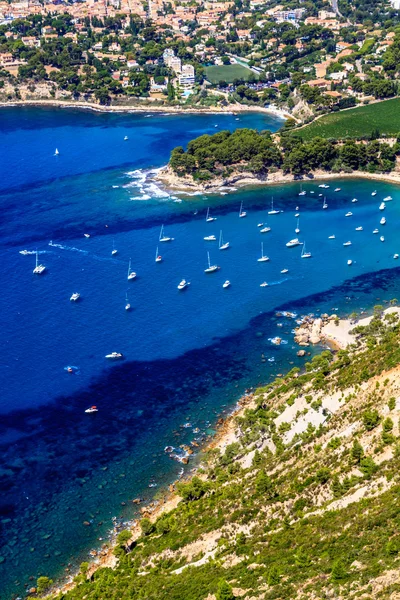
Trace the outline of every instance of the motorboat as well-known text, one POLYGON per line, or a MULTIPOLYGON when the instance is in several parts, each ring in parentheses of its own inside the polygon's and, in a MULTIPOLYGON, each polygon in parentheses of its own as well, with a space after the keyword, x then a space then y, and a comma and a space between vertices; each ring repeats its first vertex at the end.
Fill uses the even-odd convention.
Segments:
POLYGON ((217 265, 211 265, 209 252, 207 253, 208 259, 208 267, 203 271, 207 274, 215 272, 219 270, 221 268, 217 265))
POLYGON ((286 243, 286 247, 294 247, 302 244, 302 242, 300 242, 298 238, 295 238, 286 243))
POLYGON ((187 288, 190 284, 190 282, 188 282, 184 279, 183 278, 179 284, 178 283, 177 289, 179 290, 183 290, 187 288))
POLYGON ((341 189, 339 186, 337 189, 336 187, 334 191, 337 192, 341 191, 341 189))
POLYGON ((261 257, 256 260, 259 262, 265 262, 269 261, 269 257, 265 255, 264 256, 263 247, 263 241, 261 244, 261 257))
POLYGON ((113 246, 112 250, 111 255, 114 256, 118 253, 118 251, 115 247, 115 244, 113 239, 113 246))
POLYGON ((34 270, 33 268, 33 273, 36 274, 43 274, 46 269, 46 268, 43 264, 39 264, 38 259, 38 251, 36 251, 36 264, 34 270))
POLYGON ((380 207, 379 205, 379 210, 381 210, 381 211, 385 209, 386 207, 385 202, 381 202, 380 207))
POLYGON ((385 225, 386 224, 386 220, 385 217, 382 217, 380 221, 381 226, 382 225, 385 225))
POLYGON ((18 252, 22 255, 27 255, 31 253, 26 249, 18 252))
POLYGON ((90 238, 90 234, 85 233, 84 236, 86 238, 90 238))
POLYGON ((352 242, 350 241, 348 241, 344 243, 343 242, 343 246, 348 246, 352 245, 352 242))
POLYGON ((324 189, 328 189, 330 186, 326 184, 321 184, 317 187, 324 189))
POLYGON ((208 235, 210 236, 205 236, 204 239, 206 241, 216 241, 216 236, 214 235, 208 235))
POLYGON ((393 256, 394 259, 398 259, 399 258, 399 254, 395 253, 393 256))
POLYGON ((281 274, 285 274, 289 272, 290 271, 286 268, 285 268, 281 270, 281 274))
POLYGON ((74 293, 73 293, 70 298, 70 301, 74 301, 74 302, 78 301, 80 297, 80 293, 76 293, 78 292, 74 293))
POLYGON ((358 199, 357 198, 353 198, 351 202, 353 203, 357 203, 358 201, 358 199))
POLYGON ((264 282, 260 284, 260 287, 267 287, 268 285, 268 283, 266 282, 264 282))
POLYGON ((215 217, 211 217, 210 214, 210 210, 209 208, 207 209, 206 222, 212 222, 216 220, 216 218, 215 217))
POLYGON ((294 217, 295 215, 295 218, 298 218, 300 215, 300 213, 296 212, 298 213, 295 213, 294 217))
POLYGON ((258 223, 257 226, 259 228, 263 227, 264 223, 258 223))
POLYGON ((229 248, 229 242, 225 242, 225 244, 223 238, 222 230, 220 231, 219 246, 219 250, 225 250, 229 248))
POLYGON ((132 280, 136 278, 137 275, 136 272, 132 271, 131 268, 131 259, 129 260, 128 271, 127 278, 128 280, 132 280))
POLYGON ((118 352, 113 352, 111 353, 106 355, 105 358, 107 359, 116 360, 121 359, 123 358, 123 354, 118 352))
POLYGON ((376 190, 372 192, 371 195, 372 196, 376 196, 377 192, 376 190))
POLYGON ((96 406, 92 406, 84 411, 86 412, 84 413, 93 413, 98 412, 98 410, 96 406))
POLYGON ((379 231, 377 228, 373 230, 373 234, 378 234, 379 232, 379 231))
POLYGON ((392 201, 393 199, 390 195, 386 197, 382 200, 385 202, 392 201))
POLYGON ((226 289, 227 288, 231 285, 230 281, 228 280, 227 280, 223 283, 222 287, 226 289))
POLYGON ((363 231, 363 227, 361 226, 357 227, 356 226, 355 231, 363 231))
POLYGON ((335 235, 333 235, 335 234, 331 235, 327 238, 330 239, 335 239, 335 235))
POLYGON ((266 226, 261 229, 260 228, 260 233, 266 233, 270 231, 271 231, 271 226, 270 228, 267 224, 266 226))
POLYGON ((349 211, 349 213, 348 211, 345 215, 345 217, 350 217, 354 214, 353 213, 349 211))
POLYGON ((385 240, 384 236, 380 236, 380 241, 382 242, 386 241, 385 240))
POLYGON ((347 265, 350 265, 348 266, 352 265, 353 261, 350 259, 348 260, 347 261, 347 265))
POLYGON ((124 141, 128 141, 129 137, 128 139, 128 136, 125 136, 124 139, 124 141))

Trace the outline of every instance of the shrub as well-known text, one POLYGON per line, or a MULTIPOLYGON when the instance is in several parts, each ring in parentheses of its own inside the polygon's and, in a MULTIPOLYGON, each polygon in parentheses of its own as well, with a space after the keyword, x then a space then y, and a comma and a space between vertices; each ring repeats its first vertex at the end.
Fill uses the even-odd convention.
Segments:
POLYGON ((341 581, 345 579, 348 575, 348 574, 342 560, 338 558, 334 563, 332 567, 331 574, 331 580, 334 582, 341 581))
POLYGON ((205 494, 208 489, 208 484, 197 477, 193 477, 190 483, 184 484, 180 484, 177 486, 177 490, 183 500, 187 502, 199 499, 201 497, 205 494))
POLYGON ((140 522, 141 529, 144 536, 150 535, 154 530, 154 526, 148 518, 143 518, 140 522))
POLYGON ((371 431, 373 429, 378 425, 380 421, 380 417, 378 412, 375 410, 370 410, 372 409, 365 411, 362 418, 363 420, 364 427, 365 427, 367 431, 371 431))
POLYGON ((132 534, 131 532, 127 530, 124 530, 120 532, 117 537, 117 543, 121 545, 125 544, 132 536, 132 534))
POLYGON ((327 467, 323 467, 317 471, 316 475, 316 479, 318 483, 323 484, 327 482, 330 478, 331 474, 329 469, 327 467))
POLYGON ((365 457, 361 459, 360 464, 360 469, 364 475, 367 479, 371 478, 373 474, 377 471, 379 467, 378 466, 373 460, 371 457, 365 457))
POLYGON ((221 580, 218 585, 218 587, 216 595, 216 600, 234 600, 235 598, 231 587, 225 580, 221 580))
POLYGON ((42 594, 44 592, 51 586, 53 582, 49 577, 45 576, 42 576, 37 579, 37 592, 38 594, 42 594))
POLYGON ((355 440, 352 447, 351 451, 351 455, 353 459, 356 463, 359 463, 364 454, 364 451, 362 445, 357 441, 359 440, 355 440))

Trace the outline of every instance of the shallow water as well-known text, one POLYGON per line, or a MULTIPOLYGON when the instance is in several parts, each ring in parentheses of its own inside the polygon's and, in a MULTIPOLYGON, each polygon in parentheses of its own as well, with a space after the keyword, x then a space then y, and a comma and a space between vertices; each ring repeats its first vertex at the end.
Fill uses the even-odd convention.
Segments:
POLYGON ((329 207, 324 211, 317 183, 304 184, 307 195, 299 198, 299 184, 241 191, 222 196, 184 198, 177 203, 144 178, 144 170, 165 164, 170 149, 201 133, 240 126, 277 129, 279 121, 255 115, 235 116, 133 116, 32 109, 0 111, 0 184, 2 257, 0 311, 2 338, 1 356, 0 439, 2 449, 0 513, 2 599, 14 596, 40 574, 59 576, 68 563, 78 564, 111 528, 113 515, 127 521, 135 517, 133 497, 151 498, 155 491, 175 479, 183 466, 164 453, 164 447, 207 438, 220 414, 229 411, 247 387, 265 382, 305 360, 296 358, 292 332, 294 320, 274 316, 282 308, 297 312, 350 312, 397 296, 399 272, 392 254, 399 251, 398 235, 400 191, 393 185, 356 180, 336 182, 325 192, 329 207), (305 261, 300 258, 301 247, 287 248, 285 242, 294 237, 296 205, 300 212, 300 238, 314 255, 305 261), (47 272, 41 277, 32 275, 35 254, 20 255, 22 249, 33 253, 37 247, 47 272), (217 242, 205 242, 203 237, 222 231, 231 248, 219 252, 217 242), (381 228, 379 204, 388 193, 394 197, 384 212, 388 223, 381 228), (206 276, 207 251, 221 270, 206 276), (111 351, 123 352, 125 360, 112 363, 103 358, 111 351), (167 244, 158 241, 161 224, 174 240, 167 244), (128 260, 138 275, 134 281, 127 281, 128 260), (267 216, 272 197, 281 215, 267 216), (176 287, 183 277, 192 283, 181 293, 176 287), (206 224, 205 216, 208 205, 217 221, 206 224), (270 261, 260 264, 261 240, 270 261), (272 232, 260 234, 259 222, 268 222, 272 232), (100 412, 88 415, 83 410, 96 404, 100 412), (75 304, 68 299, 75 290, 82 296, 75 304), (237 218, 241 200, 248 217, 237 218), (270 342, 276 334, 284 339, 279 347, 270 342), (157 247, 164 261, 154 262, 157 247), (231 288, 221 288, 226 278, 231 281, 231 288), (125 312, 126 296, 133 308, 125 312), (114 244, 119 254, 110 255, 114 244), (73 365, 73 375, 64 369, 73 365), (353 217, 343 217, 351 209, 353 217), (371 234, 379 226, 380 235, 371 234))

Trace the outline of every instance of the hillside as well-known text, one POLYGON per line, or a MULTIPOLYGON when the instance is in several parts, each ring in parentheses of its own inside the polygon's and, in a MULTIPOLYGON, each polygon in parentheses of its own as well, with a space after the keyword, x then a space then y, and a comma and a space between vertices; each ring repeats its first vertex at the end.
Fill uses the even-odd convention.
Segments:
POLYGON ((400 463, 399 423, 400 409, 400 326, 396 314, 383 317, 378 307, 370 325, 356 328, 357 344, 336 354, 326 350, 306 365, 303 374, 295 368, 286 376, 255 392, 250 403, 231 424, 231 430, 223 445, 208 451, 203 468, 192 481, 178 486, 179 503, 173 510, 160 516, 156 521, 146 518, 141 521, 141 534, 122 533, 115 554, 118 558, 115 568, 100 568, 87 580, 85 564, 74 589, 57 597, 70 600, 85 598, 145 598, 149 600, 210 600, 235 597, 270 600, 277 598, 397 598, 400 591, 399 577, 400 463))

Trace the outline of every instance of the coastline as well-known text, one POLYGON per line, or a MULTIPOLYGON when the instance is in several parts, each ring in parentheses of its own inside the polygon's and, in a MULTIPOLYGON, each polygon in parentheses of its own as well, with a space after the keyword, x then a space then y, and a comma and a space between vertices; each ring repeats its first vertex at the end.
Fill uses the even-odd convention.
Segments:
POLYGON ((272 115, 282 119, 293 118, 288 112, 275 108, 269 108, 253 106, 248 106, 240 104, 231 104, 224 107, 195 107, 147 105, 144 106, 116 105, 105 106, 94 103, 73 101, 53 100, 17 100, 8 102, 0 101, 0 108, 27 106, 86 110, 95 112, 110 113, 147 113, 178 114, 230 114, 252 112, 262 113, 272 115))
POLYGON ((231 187, 238 188, 253 186, 263 186, 283 184, 296 182, 303 183, 323 180, 350 179, 355 179, 359 178, 379 181, 383 181, 396 184, 400 184, 400 171, 395 171, 388 173, 379 173, 373 174, 362 171, 354 171, 350 173, 331 173, 321 170, 317 170, 309 174, 301 176, 297 176, 292 174, 286 174, 282 171, 278 171, 261 177, 249 172, 234 172, 226 178, 219 177, 202 184, 195 182, 191 176, 179 176, 167 165, 158 172, 155 179, 165 186, 166 190, 172 190, 176 193, 221 193, 221 188, 225 188, 227 192, 231 187))

